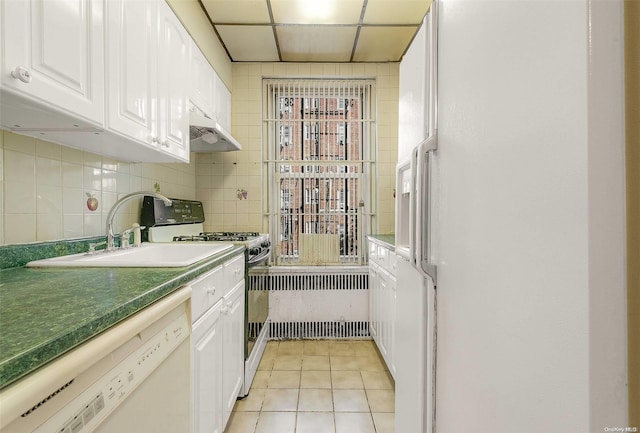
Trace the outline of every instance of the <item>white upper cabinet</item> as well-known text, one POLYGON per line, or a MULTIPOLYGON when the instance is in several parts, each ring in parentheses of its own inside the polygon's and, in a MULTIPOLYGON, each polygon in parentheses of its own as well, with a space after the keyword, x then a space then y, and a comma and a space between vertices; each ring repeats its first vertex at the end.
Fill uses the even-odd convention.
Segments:
POLYGON ((107 119, 107 127, 119 132, 124 135, 152 146, 157 146, 157 49, 158 28, 157 17, 157 2, 145 1, 109 0, 106 4, 107 66, 108 70, 107 91, 108 112, 107 119))
POLYGON ((185 161, 189 161, 189 117, 187 108, 189 88, 189 54, 190 38, 186 30, 165 1, 159 1, 159 62, 158 66, 159 82, 159 139, 161 150, 176 156, 185 161))
POLYGON ((107 127, 165 153, 171 154, 180 160, 189 161, 189 148, 187 99, 189 36, 169 7, 164 1, 153 1, 109 0, 107 4, 107 47, 108 82, 107 87, 108 108, 107 127))
MULTIPOLYGON (((1 83, 4 90, 47 105, 66 114, 70 113, 90 124, 102 126, 104 122, 104 48, 103 2, 99 0, 1 0, 2 13, 1 28, 3 42, 1 83)), ((28 122, 38 120, 25 117, 23 127, 29 128, 28 122)))
POLYGON ((191 102, 199 109, 212 118, 214 114, 214 90, 216 75, 214 70, 208 61, 193 40, 191 40, 190 48, 191 52, 190 57, 190 86, 189 97, 191 102))
POLYGON ((215 116, 219 124, 228 131, 231 131, 231 93, 224 83, 216 73, 215 76, 215 88, 214 92, 215 96, 215 116))
POLYGON ((398 161, 403 161, 410 157, 412 149, 428 136, 428 85, 429 81, 428 72, 428 53, 427 24, 426 19, 401 61, 399 75, 399 120, 398 143, 398 161))

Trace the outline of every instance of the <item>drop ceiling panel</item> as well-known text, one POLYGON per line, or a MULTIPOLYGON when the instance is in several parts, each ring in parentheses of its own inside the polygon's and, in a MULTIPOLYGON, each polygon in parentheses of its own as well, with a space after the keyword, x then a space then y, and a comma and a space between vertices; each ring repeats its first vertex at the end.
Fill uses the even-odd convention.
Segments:
POLYGON ((399 61, 405 50, 419 27, 363 27, 360 32, 358 41, 354 56, 353 61, 358 62, 372 62, 399 61))
POLYGON ((363 0, 271 0, 271 7, 275 24, 349 24, 358 25, 363 6, 363 0))
POLYGON ((191 1, 200 3, 232 61, 345 62, 376 62, 399 61, 413 38, 433 0, 171 0, 176 1, 191 1))
POLYGON ((236 25, 232 26, 222 25, 215 26, 227 49, 233 61, 279 61, 278 53, 272 28, 271 26, 250 26, 236 25))
POLYGON ((349 62, 357 27, 329 26, 276 26, 282 61, 316 61, 335 62, 349 62))
POLYGON ((202 0, 202 3, 214 24, 221 23, 245 23, 268 24, 271 22, 267 5, 266 0, 202 0))
POLYGON ((368 0, 365 14, 363 20, 363 24, 406 24, 419 25, 431 5, 431 0, 368 0))

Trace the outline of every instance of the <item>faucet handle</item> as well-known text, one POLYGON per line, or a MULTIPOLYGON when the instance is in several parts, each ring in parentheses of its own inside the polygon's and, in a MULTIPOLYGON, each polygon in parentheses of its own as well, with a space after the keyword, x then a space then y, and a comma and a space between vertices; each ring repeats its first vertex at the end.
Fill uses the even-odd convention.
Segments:
POLYGON ((134 229, 130 228, 125 230, 121 233, 121 243, 120 247, 123 249, 129 248, 130 246, 130 236, 134 229))
POLYGON ((102 241, 102 242, 93 243, 89 243, 88 250, 86 253, 86 255, 92 255, 96 253, 96 248, 103 245, 106 245, 107 242, 106 241, 102 241))

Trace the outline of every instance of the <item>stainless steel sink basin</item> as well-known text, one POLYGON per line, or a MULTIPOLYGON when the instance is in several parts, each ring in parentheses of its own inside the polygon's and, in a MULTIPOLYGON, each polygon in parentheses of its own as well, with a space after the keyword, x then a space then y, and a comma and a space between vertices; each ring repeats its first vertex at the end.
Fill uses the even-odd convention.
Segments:
POLYGON ((27 263, 26 267, 182 267, 191 265, 199 261, 232 248, 233 244, 225 243, 143 243, 140 247, 117 250, 109 252, 100 251, 90 255, 84 253, 64 256, 34 261, 27 263))

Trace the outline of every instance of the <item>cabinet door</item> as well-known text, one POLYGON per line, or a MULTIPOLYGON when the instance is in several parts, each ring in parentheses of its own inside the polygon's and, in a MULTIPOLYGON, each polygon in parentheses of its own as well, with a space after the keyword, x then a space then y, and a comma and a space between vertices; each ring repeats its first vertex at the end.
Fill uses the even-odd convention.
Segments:
POLYGON ((219 76, 216 73, 215 78, 215 113, 217 121, 222 127, 228 131, 231 131, 231 93, 219 76))
POLYGON ((190 84, 189 99, 196 107, 210 117, 214 115, 213 103, 215 79, 215 72, 202 52, 191 38, 190 45, 190 84))
POLYGON ((223 309, 224 319, 223 360, 223 426, 227 422, 232 411, 243 384, 244 376, 244 338, 245 282, 243 280, 223 298, 224 305, 223 309))
POLYGON ((192 384, 194 400, 193 404, 194 416, 194 433, 223 433, 222 402, 222 369, 223 361, 222 357, 223 335, 221 308, 224 300, 220 300, 217 304, 210 309, 194 324, 192 334, 192 384))
POLYGON ((189 47, 190 39, 186 30, 165 1, 158 2, 159 18, 159 62, 158 66, 159 78, 159 137, 161 149, 186 161, 189 159, 189 120, 187 108, 187 103, 189 88, 188 83, 189 47))
POLYGON ((380 269, 378 276, 378 290, 379 302, 377 302, 377 310, 376 314, 378 317, 378 331, 379 335, 378 344, 379 349, 389 368, 388 355, 389 357, 389 336, 390 328, 387 302, 390 300, 388 295, 390 290, 389 283, 389 276, 384 270, 380 269))
POLYGON ((378 266, 374 263, 370 261, 369 266, 369 330, 372 337, 377 344, 378 337, 377 314, 378 294, 378 266))
POLYGON ((428 124, 427 119, 428 111, 426 95, 429 78, 427 74, 427 37, 426 24, 423 24, 419 30, 403 58, 399 69, 399 119, 398 142, 398 162, 410 158, 412 151, 428 134, 428 124))
POLYGON ((122 134, 153 146, 157 146, 158 138, 156 134, 157 124, 156 112, 157 80, 157 36, 158 32, 157 11, 157 3, 148 1, 110 0, 105 2, 107 11, 107 23, 106 27, 107 41, 107 99, 108 111, 107 126, 122 134))
POLYGON ((387 301, 385 304, 385 308, 387 317, 388 329, 389 329, 387 342, 388 356, 387 364, 391 374, 395 379, 396 375, 396 352, 395 348, 396 344, 395 334, 396 322, 396 277, 390 276, 388 280, 388 286, 387 301))
POLYGON ((104 34, 102 0, 59 0, 55 1, 33 0, 2 0, 1 4, 2 10, 2 20, 1 24, 3 43, 2 68, 2 86, 55 108, 62 109, 100 125, 104 125, 104 34))

